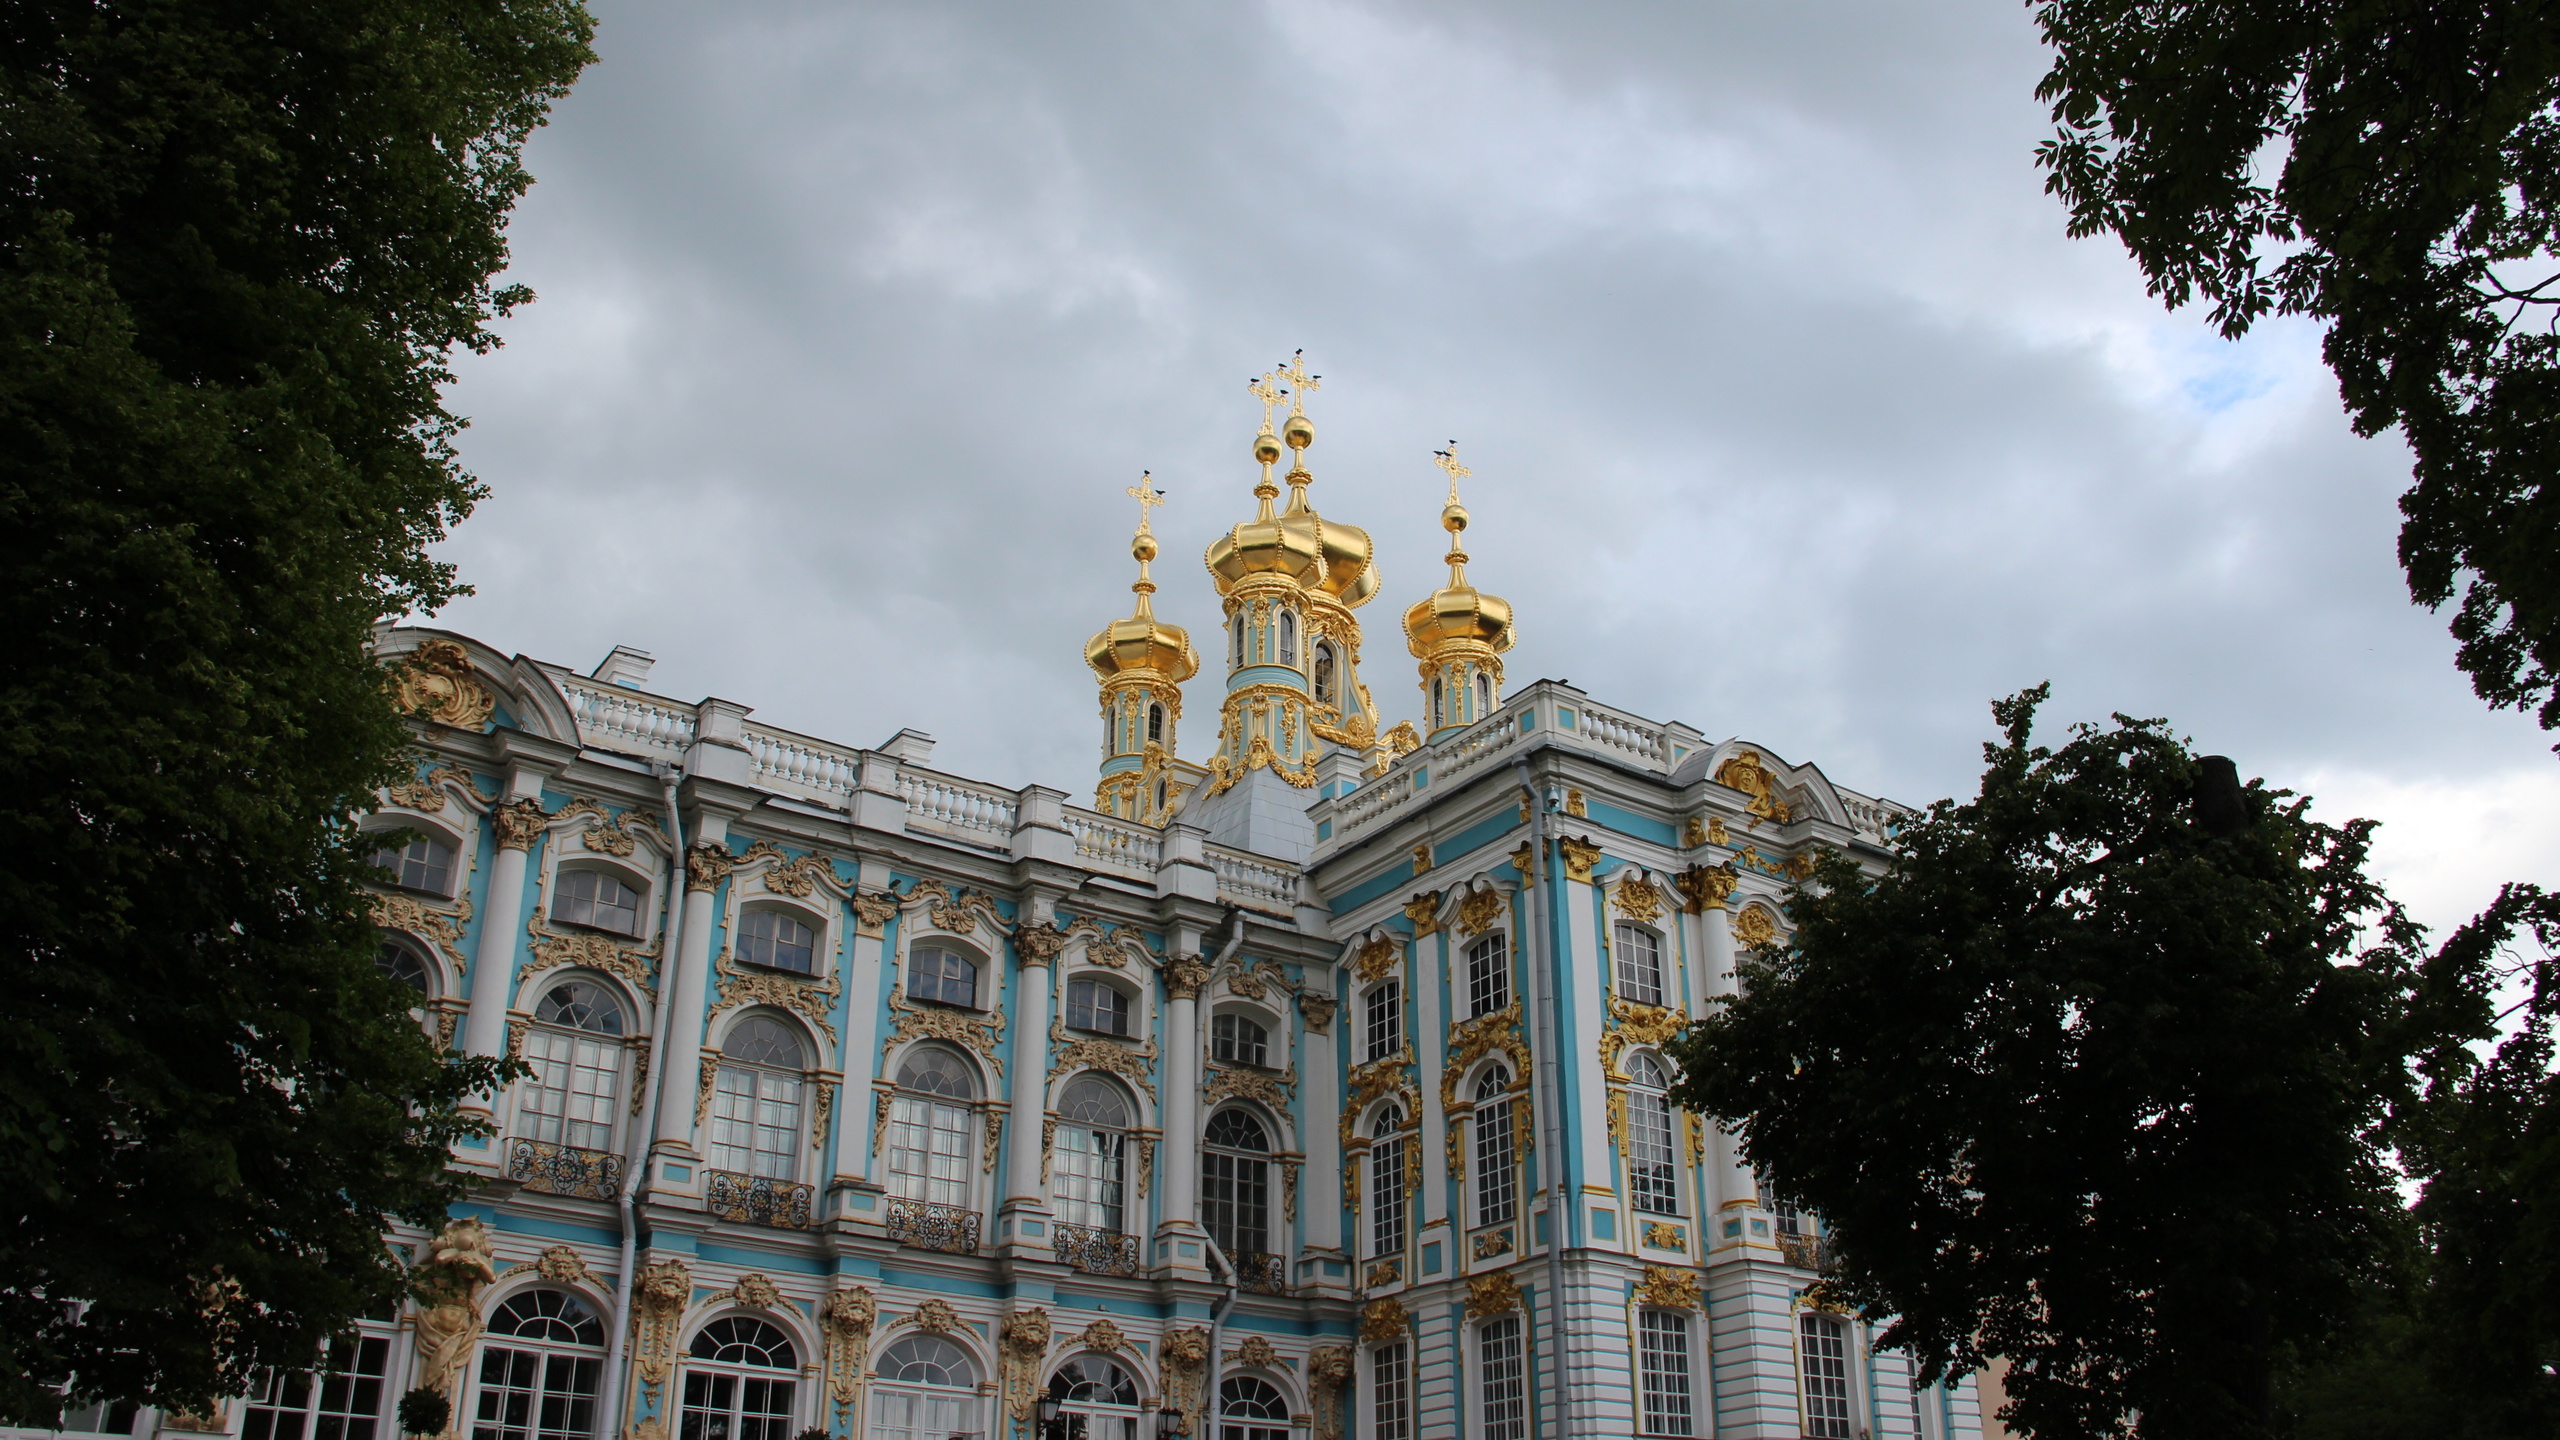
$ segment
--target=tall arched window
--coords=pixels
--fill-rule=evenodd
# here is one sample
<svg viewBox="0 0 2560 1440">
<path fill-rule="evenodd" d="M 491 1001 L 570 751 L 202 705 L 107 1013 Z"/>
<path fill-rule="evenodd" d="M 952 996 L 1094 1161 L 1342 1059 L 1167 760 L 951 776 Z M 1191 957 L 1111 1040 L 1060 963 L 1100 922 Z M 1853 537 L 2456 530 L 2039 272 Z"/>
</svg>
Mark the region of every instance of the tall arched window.
<svg viewBox="0 0 2560 1440">
<path fill-rule="evenodd" d="M 1273 1386 L 1253 1376 L 1233 1376 L 1221 1383 L 1219 1440 L 1290 1440 L 1289 1413 L 1285 1399 Z"/>
<path fill-rule="evenodd" d="M 1060 1119 L 1053 1150 L 1054 1195 L 1059 1222 L 1117 1236 L 1127 1230 L 1125 1210 L 1125 1156 L 1130 1113 L 1128 1102 L 1113 1083 L 1089 1074 L 1070 1082 L 1060 1098 Z"/>
<path fill-rule="evenodd" d="M 681 1440 L 788 1440 L 793 1432 L 793 1399 L 799 1362 L 795 1347 L 783 1332 L 766 1321 L 744 1316 L 733 1316 L 713 1321 L 698 1332 L 689 1346 L 682 1400 Z"/>
<path fill-rule="evenodd" d="M 936 1205 L 967 1207 L 974 1156 L 972 1112 L 968 1103 L 975 1098 L 974 1079 L 966 1064 L 954 1053 L 933 1046 L 912 1050 L 899 1069 L 889 1137 L 889 1190 L 894 1197 Z"/>
<path fill-rule="evenodd" d="M 594 1409 L 605 1341 L 603 1324 L 581 1300 L 565 1291 L 535 1288 L 512 1297 L 490 1318 L 481 1354 L 472 1440 L 591 1440 L 595 1427 Z"/>
<path fill-rule="evenodd" d="M 1267 1288 L 1276 1289 L 1277 1263 L 1269 1253 L 1269 1141 L 1264 1127 L 1251 1113 L 1230 1107 L 1212 1116 L 1204 1132 L 1201 1215 L 1212 1236 L 1249 1282 L 1268 1278 Z M 1269 1278 L 1259 1273 L 1257 1267 L 1271 1271 Z"/>
<path fill-rule="evenodd" d="M 1291 666 L 1297 665 L 1297 623 L 1293 612 L 1282 610 L 1279 619 L 1279 663 Z"/>
<path fill-rule="evenodd" d="M 1506 1223 L 1515 1218 L 1517 1189 L 1510 1077 L 1504 1068 L 1496 1064 L 1485 1072 L 1476 1089 L 1477 1107 L 1473 1116 L 1476 1165 L 1476 1226 L 1483 1227 Z"/>
<path fill-rule="evenodd" d="M 445 897 L 451 895 L 451 876 L 454 856 L 451 848 L 436 840 L 420 836 L 401 848 L 384 847 L 374 853 L 372 864 L 391 873 L 392 883 L 401 888 Z"/>
<path fill-rule="evenodd" d="M 1164 738 L 1165 707 L 1160 703 L 1150 703 L 1147 713 L 1147 738 L 1149 742 L 1161 744 Z"/>
<path fill-rule="evenodd" d="M 1320 705 L 1337 705 L 1339 700 L 1336 672 L 1336 656 L 1332 642 L 1319 640 L 1313 648 L 1313 692 L 1315 701 Z"/>
<path fill-rule="evenodd" d="M 1624 1068 L 1630 1080 L 1627 1095 L 1627 1168 L 1634 1209 L 1650 1213 L 1678 1214 L 1676 1165 L 1666 1077 L 1658 1063 L 1649 1055 L 1638 1053 L 1629 1056 Z"/>
<path fill-rule="evenodd" d="M 1663 1004 L 1664 989 L 1659 940 L 1651 930 L 1630 922 L 1620 921 L 1613 928 L 1617 988 L 1620 998 L 1643 1005 L 1658 1006 Z"/>
<path fill-rule="evenodd" d="M 1435 676 L 1432 681 L 1430 690 L 1431 726 L 1436 730 L 1446 725 L 1445 683 L 1441 677 Z"/>
<path fill-rule="evenodd" d="M 1050 1380 L 1047 1393 L 1061 1403 L 1062 1434 L 1088 1440 L 1138 1440 L 1139 1391 L 1135 1381 L 1122 1366 L 1102 1356 L 1088 1355 L 1067 1360 Z"/>
<path fill-rule="evenodd" d="M 605 987 L 580 980 L 555 984 L 537 1003 L 533 1025 L 524 1042 L 523 1057 L 534 1071 L 523 1093 L 519 1127 L 531 1141 L 598 1151 L 611 1149 L 617 1113 L 626 1021 L 621 1005 Z"/>
<path fill-rule="evenodd" d="M 978 1374 L 973 1360 L 955 1344 L 937 1335 L 915 1334 L 900 1340 L 883 1352 L 876 1367 L 880 1381 L 874 1391 L 870 1440 L 938 1440 L 975 1430 Z"/>
<path fill-rule="evenodd" d="M 1516 1313 L 1498 1316 L 1485 1322 L 1477 1331 L 1479 1400 L 1484 1440 L 1527 1440 L 1526 1372 L 1520 1318 Z"/>
<path fill-rule="evenodd" d="M 1364 997 L 1365 1037 L 1366 1059 L 1374 1061 L 1395 1053 L 1403 1047 L 1403 1005 L 1400 980 L 1390 977 L 1373 986 Z"/>
<path fill-rule="evenodd" d="M 1233 620 L 1233 664 L 1239 667 L 1246 663 L 1247 653 L 1246 643 L 1247 619 L 1243 612 L 1239 611 Z"/>
<path fill-rule="evenodd" d="M 1406 1118 L 1399 1107 L 1390 1104 L 1380 1111 L 1373 1127 L 1373 1140 L 1370 1150 L 1370 1231 L 1372 1259 L 1392 1259 L 1402 1257 L 1407 1244 L 1407 1193 L 1406 1188 L 1407 1148 L 1412 1141 L 1403 1133 Z"/>
<path fill-rule="evenodd" d="M 1510 1004 L 1510 968 L 1506 935 L 1497 929 L 1472 943 L 1467 952 L 1470 1017 L 1480 1016 L 1504 1009 Z"/>
<path fill-rule="evenodd" d="M 712 1167 L 748 1175 L 796 1181 L 801 1144 L 805 1061 L 802 1043 L 789 1027 L 765 1015 L 750 1015 L 727 1035 L 717 1076 L 710 1153 Z"/>
<path fill-rule="evenodd" d="M 1476 712 L 1473 718 L 1479 720 L 1490 714 L 1493 708 L 1490 674 L 1479 671 L 1475 678 Z"/>
</svg>

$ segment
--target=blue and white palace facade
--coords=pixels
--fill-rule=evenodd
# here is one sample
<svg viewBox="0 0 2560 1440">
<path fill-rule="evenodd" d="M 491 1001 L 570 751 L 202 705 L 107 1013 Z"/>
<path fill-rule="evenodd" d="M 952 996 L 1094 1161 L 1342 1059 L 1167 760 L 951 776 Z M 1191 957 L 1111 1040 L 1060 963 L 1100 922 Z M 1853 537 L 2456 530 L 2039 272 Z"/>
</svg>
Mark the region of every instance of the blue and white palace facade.
<svg viewBox="0 0 2560 1440">
<path fill-rule="evenodd" d="M 534 1074 L 486 1103 L 495 1134 L 456 1152 L 474 1186 L 441 1232 L 397 1234 L 429 1297 L 214 1416 L 93 1415 L 81 1424 L 265 1440 L 389 1440 L 403 1391 L 439 1390 L 469 1440 L 789 1440 L 809 1429 L 869 1440 L 1042 1439 L 1129 1440 L 1553 1440 L 1553 1436 L 1974 1440 L 1983 1430 L 1973 1381 L 1921 1389 L 1860 1321 L 1807 1303 L 1824 1243 L 1815 1220 L 1770 1203 L 1721 1131 L 1669 1103 L 1663 1042 L 1734 987 L 1736 951 L 1785 932 L 1781 895 L 1825 849 L 1880 863 L 1900 808 L 1846 789 L 1775 747 L 1627 714 L 1560 682 L 1505 686 L 1511 607 L 1469 583 L 1452 453 L 1449 580 L 1403 612 L 1413 699 L 1381 707 L 1364 680 L 1360 609 L 1383 589 L 1367 534 L 1311 507 L 1304 376 L 1266 379 L 1256 505 L 1205 557 L 1225 624 L 1204 646 L 1152 614 L 1154 542 L 1142 503 L 1135 607 L 1089 643 L 1105 736 L 1092 807 L 1055 787 L 998 788 L 941 768 L 919 732 L 866 748 L 761 725 L 746 704 L 654 694 L 637 650 L 583 671 L 507 654 L 446 630 L 389 628 L 377 640 L 418 717 L 415 778 L 386 792 L 369 824 L 414 838 L 386 848 L 381 964 L 418 989 L 420 1022 L 461 1052 L 524 1059 Z M 1206 762 L 1180 759 L 1177 730 L 1205 649 L 1225 659 Z"/>
</svg>

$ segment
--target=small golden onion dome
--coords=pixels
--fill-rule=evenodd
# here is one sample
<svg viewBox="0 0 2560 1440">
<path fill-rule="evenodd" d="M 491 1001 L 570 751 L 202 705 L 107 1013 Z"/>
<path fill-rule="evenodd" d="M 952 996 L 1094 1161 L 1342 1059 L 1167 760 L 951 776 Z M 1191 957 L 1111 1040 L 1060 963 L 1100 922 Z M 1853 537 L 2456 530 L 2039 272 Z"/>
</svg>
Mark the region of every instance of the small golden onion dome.
<svg viewBox="0 0 2560 1440">
<path fill-rule="evenodd" d="M 1196 675 L 1200 662 L 1184 628 L 1157 621 L 1142 603 L 1139 614 L 1116 620 L 1089 640 L 1085 651 L 1088 664 L 1104 682 L 1118 675 L 1141 670 L 1153 671 L 1170 683 L 1180 684 Z"/>
<path fill-rule="evenodd" d="M 1411 653 L 1418 659 L 1430 660 L 1443 645 L 1457 640 L 1481 643 L 1497 654 L 1509 651 L 1514 641 L 1512 608 L 1507 600 L 1463 584 L 1443 588 L 1409 608 L 1403 621 Z"/>
</svg>

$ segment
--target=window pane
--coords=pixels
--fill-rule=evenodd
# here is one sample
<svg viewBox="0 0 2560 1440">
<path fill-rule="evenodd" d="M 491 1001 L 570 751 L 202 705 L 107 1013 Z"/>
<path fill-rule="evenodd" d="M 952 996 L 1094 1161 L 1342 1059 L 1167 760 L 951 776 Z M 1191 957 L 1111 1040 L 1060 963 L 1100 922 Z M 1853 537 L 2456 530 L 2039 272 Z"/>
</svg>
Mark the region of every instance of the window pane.
<svg viewBox="0 0 2560 1440">
<path fill-rule="evenodd" d="M 1850 1398 L 1844 1325 L 1829 1316 L 1807 1314 L 1800 1317 L 1801 1357 L 1806 1434 L 1814 1440 L 1851 1440 Z"/>
<path fill-rule="evenodd" d="M 1639 1345 L 1645 1434 L 1652 1436 L 1687 1437 L 1693 1435 L 1686 1317 L 1647 1310 L 1639 1315 Z"/>
<path fill-rule="evenodd" d="M 1402 1025 L 1403 1008 L 1400 982 L 1390 979 L 1373 988 L 1365 1000 L 1366 1036 L 1366 1058 L 1372 1060 L 1383 1058 L 1399 1050 L 1403 1046 Z"/>
<path fill-rule="evenodd" d="M 1510 1002 L 1507 938 L 1496 932 L 1481 939 L 1468 951 L 1470 1007 L 1472 1015 L 1483 1015 L 1504 1009 Z"/>
<path fill-rule="evenodd" d="M 1618 988 L 1624 998 L 1635 1003 L 1657 1006 L 1663 1004 L 1663 986 L 1658 940 L 1649 930 L 1621 921 L 1615 927 L 1615 940 Z"/>
<path fill-rule="evenodd" d="M 1373 1440 L 1413 1440 L 1408 1347 L 1401 1343 L 1372 1351 Z"/>
<path fill-rule="evenodd" d="M 1475 1116 L 1475 1148 L 1477 1163 L 1477 1225 L 1481 1227 L 1509 1222 L 1514 1217 L 1516 1202 L 1516 1182 L 1514 1158 L 1512 1100 L 1505 1098 L 1479 1108 Z"/>
<path fill-rule="evenodd" d="M 1405 1178 L 1407 1141 L 1402 1137 L 1378 1143 L 1371 1148 L 1372 1258 L 1400 1257 L 1406 1246 L 1406 1199 Z"/>
<path fill-rule="evenodd" d="M 1480 1395 L 1485 1440 L 1527 1440 L 1525 1376 L 1518 1317 L 1506 1316 L 1487 1322 L 1478 1332 Z"/>
<path fill-rule="evenodd" d="M 1670 1111 L 1666 1099 L 1658 1092 L 1638 1088 L 1627 1092 L 1628 1132 L 1627 1168 L 1635 1209 L 1660 1214 L 1677 1214 L 1677 1185 Z"/>
</svg>

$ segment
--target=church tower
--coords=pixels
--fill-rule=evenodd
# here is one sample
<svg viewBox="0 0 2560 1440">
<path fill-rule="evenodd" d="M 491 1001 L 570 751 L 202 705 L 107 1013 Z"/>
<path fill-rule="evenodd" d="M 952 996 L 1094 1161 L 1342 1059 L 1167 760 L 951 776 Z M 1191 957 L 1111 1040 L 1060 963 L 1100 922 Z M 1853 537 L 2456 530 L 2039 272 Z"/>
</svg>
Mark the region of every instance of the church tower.
<svg viewBox="0 0 2560 1440">
<path fill-rule="evenodd" d="M 1450 478 L 1449 498 L 1441 519 L 1451 538 L 1449 583 L 1406 611 L 1404 622 L 1410 652 L 1418 661 L 1428 741 L 1486 718 L 1501 702 L 1503 667 L 1499 657 L 1514 645 L 1512 609 L 1505 599 L 1476 590 L 1466 579 L 1462 536 L 1471 518 L 1460 502 L 1459 481 L 1472 473 L 1458 461 L 1454 439 L 1447 450 L 1435 453 Z"/>
<path fill-rule="evenodd" d="M 1204 558 L 1223 605 L 1228 672 L 1217 752 L 1210 762 L 1197 819 L 1217 841 L 1276 855 L 1304 854 L 1312 845 L 1312 827 L 1304 816 L 1327 743 L 1360 752 L 1375 746 L 1378 730 L 1374 703 L 1358 676 L 1360 628 L 1352 612 L 1379 591 L 1371 540 L 1365 530 L 1320 516 L 1307 499 L 1311 476 L 1304 459 L 1316 432 L 1303 407 L 1321 378 L 1305 372 L 1302 353 L 1251 385 L 1265 412 L 1252 452 L 1261 470 L 1257 515 L 1211 544 Z M 1272 472 L 1286 453 L 1287 508 L 1274 512 L 1281 489 Z M 1290 401 L 1289 416 L 1275 435 L 1271 415 L 1282 398 Z"/>
<path fill-rule="evenodd" d="M 1148 517 L 1149 508 L 1164 502 L 1148 476 L 1127 492 L 1140 503 L 1140 521 L 1130 548 L 1139 566 L 1133 614 L 1113 622 L 1087 642 L 1086 659 L 1100 681 L 1101 712 L 1106 721 L 1106 738 L 1094 808 L 1102 813 L 1160 826 L 1185 789 L 1175 759 L 1182 684 L 1198 672 L 1199 660 L 1183 628 L 1158 621 L 1152 612 L 1150 563 L 1160 551 Z"/>
</svg>

